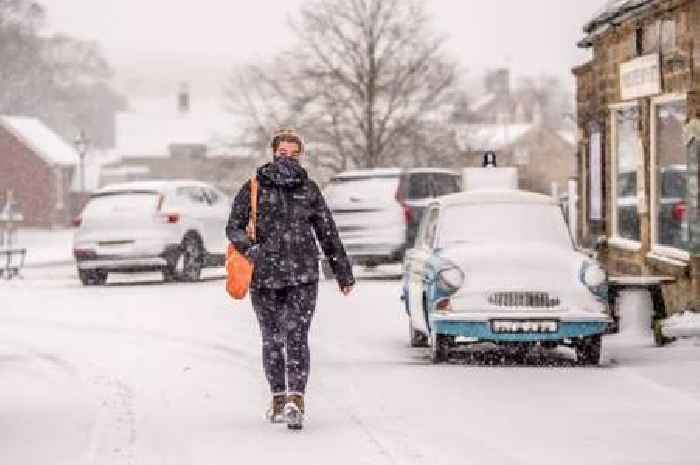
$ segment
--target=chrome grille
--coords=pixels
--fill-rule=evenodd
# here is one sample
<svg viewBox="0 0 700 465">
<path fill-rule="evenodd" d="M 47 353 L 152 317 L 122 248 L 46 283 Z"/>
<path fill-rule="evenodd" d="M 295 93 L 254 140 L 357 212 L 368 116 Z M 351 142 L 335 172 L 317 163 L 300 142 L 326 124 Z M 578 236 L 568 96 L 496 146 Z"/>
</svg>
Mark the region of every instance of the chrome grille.
<svg viewBox="0 0 700 465">
<path fill-rule="evenodd" d="M 489 295 L 488 300 L 490 304 L 502 307 L 519 307 L 542 308 L 552 308 L 560 305 L 560 299 L 557 297 L 552 297 L 546 292 L 520 291 L 507 291 L 505 292 L 496 292 Z"/>
</svg>

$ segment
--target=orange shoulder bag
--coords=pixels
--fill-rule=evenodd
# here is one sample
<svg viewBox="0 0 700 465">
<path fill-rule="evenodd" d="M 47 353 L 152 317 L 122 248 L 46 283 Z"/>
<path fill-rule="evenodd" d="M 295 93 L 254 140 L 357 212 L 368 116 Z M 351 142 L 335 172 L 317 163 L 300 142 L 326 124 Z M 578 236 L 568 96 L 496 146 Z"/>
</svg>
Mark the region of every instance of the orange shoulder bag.
<svg viewBox="0 0 700 465">
<path fill-rule="evenodd" d="M 244 298 L 247 294 L 251 283 L 253 271 L 253 264 L 237 250 L 233 244 L 229 243 L 226 258 L 226 268 L 227 274 L 226 285 L 226 289 L 229 295 L 234 299 L 239 300 Z M 247 234 L 251 241 L 255 242 L 258 188 L 257 177 L 251 177 L 250 187 L 251 209 L 249 221 L 246 230 Z"/>
</svg>

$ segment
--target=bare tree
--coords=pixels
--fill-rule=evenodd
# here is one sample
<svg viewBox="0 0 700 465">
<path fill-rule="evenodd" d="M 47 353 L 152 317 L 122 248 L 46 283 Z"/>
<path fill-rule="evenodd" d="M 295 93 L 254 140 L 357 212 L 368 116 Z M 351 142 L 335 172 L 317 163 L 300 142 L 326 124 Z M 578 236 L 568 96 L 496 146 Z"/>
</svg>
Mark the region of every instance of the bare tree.
<svg viewBox="0 0 700 465">
<path fill-rule="evenodd" d="M 443 117 L 445 107 L 450 101 L 450 92 L 455 82 L 456 66 L 442 54 L 442 39 L 432 32 L 422 0 L 311 0 L 302 7 L 297 20 L 291 23 L 299 41 L 296 47 L 279 55 L 271 64 L 247 66 L 234 73 L 229 90 L 231 108 L 246 119 L 250 128 L 248 144 L 259 145 L 276 125 L 295 125 L 307 134 L 315 151 L 314 161 L 320 166 L 335 171 L 355 167 L 374 167 L 389 164 L 416 164 L 416 152 L 424 153 L 431 140 L 446 140 L 444 125 L 435 124 Z M 438 156 L 445 143 L 429 151 L 432 157 Z"/>
</svg>

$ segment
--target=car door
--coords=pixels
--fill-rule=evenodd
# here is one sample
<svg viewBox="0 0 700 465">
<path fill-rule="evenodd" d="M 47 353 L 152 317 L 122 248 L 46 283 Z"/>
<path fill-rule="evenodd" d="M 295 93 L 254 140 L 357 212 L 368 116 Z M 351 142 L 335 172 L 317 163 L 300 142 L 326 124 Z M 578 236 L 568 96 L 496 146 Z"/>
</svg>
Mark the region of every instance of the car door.
<svg viewBox="0 0 700 465">
<path fill-rule="evenodd" d="M 424 297 L 425 291 L 425 286 L 428 279 L 428 273 L 427 264 L 432 254 L 432 246 L 436 229 L 439 210 L 439 206 L 435 205 L 429 208 L 423 220 L 420 225 L 415 247 L 408 254 L 407 270 L 409 285 L 409 291 L 408 295 L 410 316 L 413 327 L 427 335 L 429 330 L 427 310 Z"/>
</svg>

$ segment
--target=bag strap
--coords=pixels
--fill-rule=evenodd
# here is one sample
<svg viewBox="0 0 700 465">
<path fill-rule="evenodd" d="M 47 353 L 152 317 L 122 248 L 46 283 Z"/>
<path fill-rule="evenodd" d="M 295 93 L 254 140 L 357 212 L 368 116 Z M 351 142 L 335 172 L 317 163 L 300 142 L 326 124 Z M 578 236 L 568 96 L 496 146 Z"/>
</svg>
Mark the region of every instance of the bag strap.
<svg viewBox="0 0 700 465">
<path fill-rule="evenodd" d="M 248 226 L 248 234 L 252 241 L 255 241 L 256 231 L 256 227 L 258 196 L 258 185 L 257 176 L 253 176 L 250 183 L 251 213 Z"/>
</svg>

